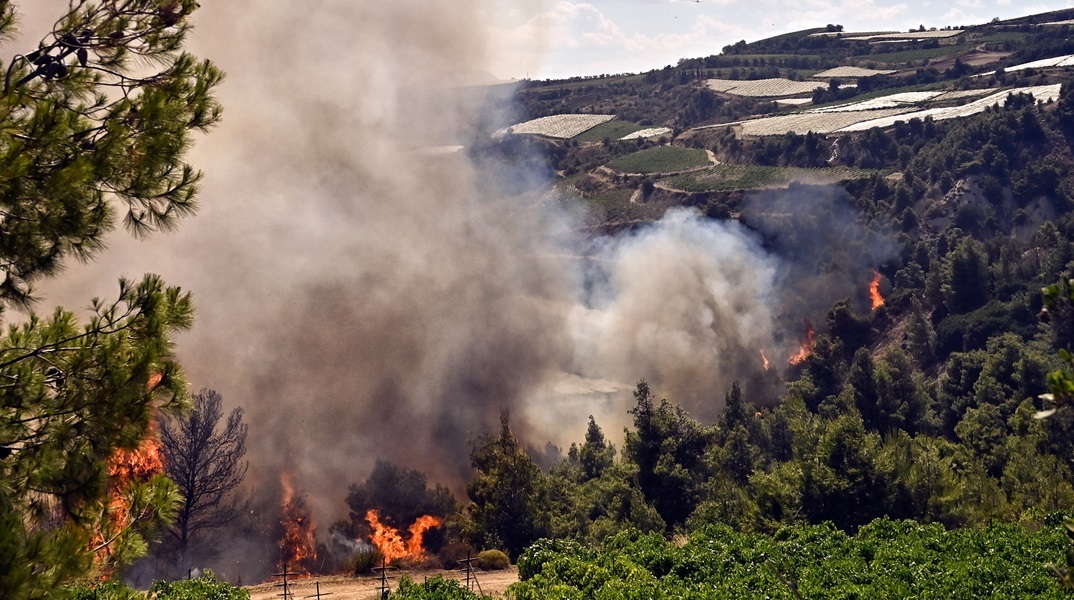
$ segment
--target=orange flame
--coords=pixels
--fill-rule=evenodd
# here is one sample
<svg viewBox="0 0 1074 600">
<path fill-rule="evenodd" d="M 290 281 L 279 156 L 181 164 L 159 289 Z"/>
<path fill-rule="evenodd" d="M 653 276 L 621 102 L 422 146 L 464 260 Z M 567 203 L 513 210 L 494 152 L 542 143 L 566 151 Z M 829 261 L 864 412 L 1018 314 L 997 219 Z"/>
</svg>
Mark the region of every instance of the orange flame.
<svg viewBox="0 0 1074 600">
<path fill-rule="evenodd" d="M 302 498 L 296 494 L 291 481 L 291 473 L 282 472 L 280 478 L 283 494 L 281 503 L 282 515 L 280 523 L 283 527 L 283 536 L 279 541 L 280 554 L 278 568 L 282 569 L 286 567 L 288 571 L 301 575 L 309 576 L 309 564 L 316 559 L 315 540 L 316 523 Z"/>
<path fill-rule="evenodd" d="M 874 276 L 869 287 L 869 294 L 872 304 L 872 311 L 876 310 L 885 304 L 885 301 L 880 292 L 881 274 L 878 272 L 874 271 Z"/>
<path fill-rule="evenodd" d="M 107 579 L 111 577 L 113 569 L 111 562 L 114 550 L 112 542 L 144 515 L 132 515 L 126 494 L 133 483 L 145 483 L 164 470 L 165 463 L 161 443 L 158 439 L 158 426 L 155 418 L 150 421 L 146 435 L 135 449 L 117 448 L 106 463 L 109 479 L 107 488 L 108 500 L 106 511 L 107 523 L 102 523 L 102 528 L 95 531 L 91 541 L 91 548 L 95 550 L 95 561 L 101 570 L 101 579 Z"/>
<path fill-rule="evenodd" d="M 443 523 L 443 518 L 429 515 L 421 516 L 409 527 L 410 537 L 408 541 L 404 541 L 398 530 L 388 525 L 381 523 L 379 511 L 370 508 L 365 516 L 372 529 L 371 541 L 379 550 L 387 562 L 393 562 L 399 559 L 409 559 L 418 560 L 424 556 L 423 538 L 426 531 Z"/>
<path fill-rule="evenodd" d="M 814 344 L 814 328 L 807 320 L 806 325 L 806 333 L 805 338 L 800 345 L 799 351 L 789 358 L 788 363 L 792 366 L 796 366 L 802 363 L 805 359 L 809 357 L 813 350 Z"/>
<path fill-rule="evenodd" d="M 763 367 L 765 371 L 770 370 L 771 365 L 769 360 L 766 355 L 764 349 L 760 349 L 760 353 L 763 363 Z"/>
</svg>

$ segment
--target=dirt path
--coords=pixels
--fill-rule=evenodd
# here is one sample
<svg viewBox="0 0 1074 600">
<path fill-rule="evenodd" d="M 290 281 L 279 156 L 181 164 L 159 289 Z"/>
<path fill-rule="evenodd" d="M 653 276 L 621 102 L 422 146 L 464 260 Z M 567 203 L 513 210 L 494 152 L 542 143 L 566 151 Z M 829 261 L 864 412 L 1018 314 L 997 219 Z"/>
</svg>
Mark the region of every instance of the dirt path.
<svg viewBox="0 0 1074 600">
<path fill-rule="evenodd" d="M 315 597 L 318 590 L 317 584 L 322 595 L 332 594 L 328 600 L 374 600 L 378 598 L 382 580 L 376 576 L 353 577 L 336 575 L 302 579 L 289 585 L 295 599 Z M 477 571 L 476 576 L 481 592 L 500 598 L 508 586 L 518 581 L 517 567 L 512 567 L 501 571 Z M 247 587 L 251 595 L 251 600 L 280 600 L 283 588 L 271 582 Z M 438 576 L 465 582 L 465 571 L 450 571 L 428 570 L 406 572 L 414 581 L 419 582 Z M 393 591 L 398 587 L 398 583 L 401 573 L 392 571 L 389 578 L 389 584 Z"/>
</svg>

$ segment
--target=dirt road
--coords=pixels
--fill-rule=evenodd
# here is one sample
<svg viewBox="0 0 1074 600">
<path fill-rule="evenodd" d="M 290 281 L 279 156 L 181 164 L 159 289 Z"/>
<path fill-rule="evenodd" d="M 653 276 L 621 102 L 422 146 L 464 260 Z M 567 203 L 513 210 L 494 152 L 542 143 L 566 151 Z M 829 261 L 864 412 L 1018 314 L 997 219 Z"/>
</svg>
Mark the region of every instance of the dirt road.
<svg viewBox="0 0 1074 600">
<path fill-rule="evenodd" d="M 353 577 L 336 575 L 302 579 L 289 584 L 293 599 L 316 598 L 318 587 L 322 595 L 332 594 L 325 600 L 374 600 L 378 598 L 382 580 L 376 576 Z M 476 576 L 481 592 L 498 598 L 502 596 L 507 587 L 518 580 L 517 567 L 512 567 L 506 570 L 496 571 L 477 571 Z M 248 587 L 252 600 L 281 600 L 283 591 L 282 586 L 271 582 Z M 406 572 L 414 581 L 419 582 L 439 576 L 465 582 L 465 571 L 418 570 Z M 388 582 L 393 591 L 397 588 L 401 573 L 392 571 Z"/>
</svg>

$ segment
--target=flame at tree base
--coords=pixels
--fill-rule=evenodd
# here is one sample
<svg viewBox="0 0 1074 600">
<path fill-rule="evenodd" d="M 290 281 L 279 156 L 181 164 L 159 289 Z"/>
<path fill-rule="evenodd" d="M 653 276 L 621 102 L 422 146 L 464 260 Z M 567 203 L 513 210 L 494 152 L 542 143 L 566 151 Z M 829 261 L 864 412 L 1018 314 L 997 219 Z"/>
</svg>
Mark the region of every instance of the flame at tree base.
<svg viewBox="0 0 1074 600">
<path fill-rule="evenodd" d="M 429 515 L 420 516 L 408 529 L 410 536 L 408 540 L 404 541 L 398 530 L 388 525 L 381 523 L 378 510 L 369 509 L 365 518 L 372 528 L 371 541 L 389 563 L 401 559 L 419 560 L 425 557 L 425 551 L 423 544 L 425 532 L 434 527 L 440 526 L 443 522 L 442 518 Z"/>
<path fill-rule="evenodd" d="M 281 474 L 281 485 L 283 489 L 283 498 L 281 502 L 282 516 L 280 522 L 283 528 L 283 533 L 278 545 L 280 550 L 278 568 L 300 576 L 310 576 L 309 566 L 317 559 L 315 539 L 316 524 L 308 508 L 302 498 L 295 493 L 290 474 L 285 472 Z"/>
<path fill-rule="evenodd" d="M 107 463 L 109 479 L 107 490 L 108 499 L 104 508 L 104 518 L 99 527 L 93 534 L 90 544 L 95 556 L 94 560 L 100 571 L 102 580 L 110 579 L 115 566 L 113 562 L 115 543 L 136 523 L 146 518 L 149 514 L 132 514 L 127 495 L 132 485 L 145 483 L 164 471 L 165 464 L 162 445 L 158 438 L 157 420 L 152 419 L 147 433 L 136 449 L 117 448 Z"/>
<path fill-rule="evenodd" d="M 812 324 L 807 321 L 805 322 L 806 330 L 805 337 L 801 344 L 798 352 L 789 358 L 788 364 L 792 366 L 798 366 L 807 359 L 812 353 L 815 341 L 815 332 Z"/>
</svg>

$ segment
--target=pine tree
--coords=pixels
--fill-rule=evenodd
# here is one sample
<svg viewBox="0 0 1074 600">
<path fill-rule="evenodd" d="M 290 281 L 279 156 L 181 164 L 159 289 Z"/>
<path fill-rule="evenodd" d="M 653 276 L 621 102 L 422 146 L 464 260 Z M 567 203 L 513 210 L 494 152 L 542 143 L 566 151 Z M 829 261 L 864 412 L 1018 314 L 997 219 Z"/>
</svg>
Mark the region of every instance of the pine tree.
<svg viewBox="0 0 1074 600">
<path fill-rule="evenodd" d="M 192 132 L 209 128 L 221 114 L 211 91 L 223 76 L 209 61 L 199 61 L 181 50 L 194 0 L 72 1 L 44 41 L 5 64 L 0 100 L 0 550 L 0 598 L 47 598 L 73 579 L 109 572 L 144 553 L 151 530 L 173 516 L 178 498 L 174 483 L 153 470 L 119 469 L 118 458 L 137 449 L 151 434 L 156 412 L 185 407 L 188 395 L 170 338 L 192 324 L 191 297 L 150 274 L 137 283 L 121 280 L 116 301 L 93 300 L 90 319 L 82 324 L 74 314 L 59 308 L 49 317 L 31 315 L 23 322 L 3 322 L 5 308 L 33 305 L 32 283 L 57 272 L 68 257 L 91 258 L 119 219 L 137 236 L 172 227 L 193 209 L 199 173 L 182 161 Z M 9 35 L 17 21 L 13 4 L 0 1 L 0 39 Z"/>
</svg>

